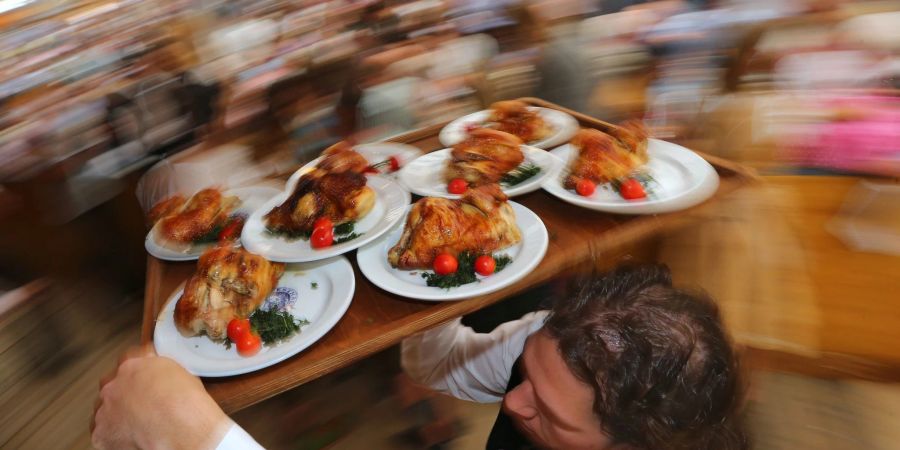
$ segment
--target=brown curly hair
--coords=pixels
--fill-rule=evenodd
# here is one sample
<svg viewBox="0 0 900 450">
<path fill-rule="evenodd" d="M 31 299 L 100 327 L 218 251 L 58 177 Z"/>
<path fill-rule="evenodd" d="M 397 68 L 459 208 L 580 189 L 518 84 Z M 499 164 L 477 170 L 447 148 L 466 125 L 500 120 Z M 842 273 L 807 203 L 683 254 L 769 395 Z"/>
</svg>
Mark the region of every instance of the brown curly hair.
<svg viewBox="0 0 900 450">
<path fill-rule="evenodd" d="M 594 409 L 603 429 L 616 443 L 639 449 L 704 450 L 749 448 L 736 416 L 741 389 L 736 356 L 724 331 L 716 304 L 705 294 L 691 293 L 673 288 L 669 270 L 662 264 L 623 268 L 578 284 L 574 295 L 562 296 L 553 307 L 544 328 L 558 341 L 561 354 L 574 374 L 593 388 L 595 394 Z"/>
</svg>

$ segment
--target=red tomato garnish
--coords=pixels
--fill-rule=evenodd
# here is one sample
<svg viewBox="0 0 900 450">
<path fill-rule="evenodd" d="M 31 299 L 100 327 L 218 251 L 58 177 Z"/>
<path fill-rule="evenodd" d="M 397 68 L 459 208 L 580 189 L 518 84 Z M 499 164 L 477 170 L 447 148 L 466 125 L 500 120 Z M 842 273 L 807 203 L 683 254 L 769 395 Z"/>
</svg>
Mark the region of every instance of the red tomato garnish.
<svg viewBox="0 0 900 450">
<path fill-rule="evenodd" d="M 326 217 L 319 217 L 313 224 L 313 229 L 314 231 L 321 228 L 326 229 L 333 229 L 333 223 L 330 218 Z"/>
<path fill-rule="evenodd" d="M 229 339 L 233 342 L 237 342 L 243 334 L 251 331 L 251 327 L 249 319 L 243 318 L 235 318 L 230 321 L 227 327 L 227 335 Z"/>
<path fill-rule="evenodd" d="M 433 263 L 433 270 L 439 275 L 447 275 L 456 272 L 458 268 L 458 261 L 454 256 L 448 253 L 442 253 L 436 257 Z"/>
<path fill-rule="evenodd" d="M 259 352 L 261 348 L 261 340 L 260 336 L 249 330 L 238 337 L 238 338 L 234 343 L 236 344 L 238 353 L 242 356 L 247 357 L 253 356 Z"/>
<path fill-rule="evenodd" d="M 585 179 L 580 179 L 576 185 L 576 191 L 579 195 L 587 197 L 591 195 L 595 192 L 596 186 L 591 180 Z"/>
<path fill-rule="evenodd" d="M 222 229 L 217 237 L 219 241 L 226 241 L 235 240 L 239 238 L 241 234 L 242 229 L 245 223 L 244 218 L 240 217 L 236 217 L 226 224 L 226 226 Z"/>
<path fill-rule="evenodd" d="M 320 228 L 314 230 L 311 236 L 310 240 L 312 248 L 323 248 L 331 246 L 334 239 L 333 228 Z"/>
<path fill-rule="evenodd" d="M 632 200 L 641 199 L 646 197 L 646 193 L 642 185 L 638 180 L 631 178 L 622 183 L 619 188 L 620 195 L 627 200 Z"/>
<path fill-rule="evenodd" d="M 483 255 L 475 259 L 474 266 L 476 272 L 481 275 L 486 276 L 493 274 L 495 270 L 496 266 L 496 262 L 491 255 Z"/>
<path fill-rule="evenodd" d="M 400 168 L 400 159 L 395 156 L 391 156 L 389 159 L 389 166 L 390 172 L 395 172 L 399 170 Z"/>
<path fill-rule="evenodd" d="M 450 181 L 448 185 L 448 192 L 452 194 L 462 194 L 466 192 L 468 185 L 466 181 L 460 178 L 457 178 Z"/>
</svg>

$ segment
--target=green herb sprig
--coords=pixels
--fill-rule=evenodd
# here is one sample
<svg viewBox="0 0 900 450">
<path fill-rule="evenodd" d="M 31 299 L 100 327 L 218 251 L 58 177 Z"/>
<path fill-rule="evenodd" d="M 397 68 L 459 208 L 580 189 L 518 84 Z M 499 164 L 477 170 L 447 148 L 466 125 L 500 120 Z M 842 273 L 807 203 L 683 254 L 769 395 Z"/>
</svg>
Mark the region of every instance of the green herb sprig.
<svg viewBox="0 0 900 450">
<path fill-rule="evenodd" d="M 453 273 L 445 275 L 440 275 L 433 272 L 424 272 L 420 275 L 425 279 L 428 286 L 448 289 L 479 281 L 476 275 L 475 270 L 474 263 L 478 256 L 470 252 L 463 252 L 457 256 L 458 266 L 457 271 Z M 495 269 L 495 273 L 499 272 L 512 262 L 512 259 L 506 254 L 494 257 L 496 264 Z"/>
<path fill-rule="evenodd" d="M 258 333 L 262 340 L 267 345 L 271 345 L 277 343 L 286 339 L 300 331 L 300 327 L 309 324 L 307 320 L 294 318 L 291 314 L 285 311 L 258 309 L 249 318 L 252 328 Z"/>
<path fill-rule="evenodd" d="M 508 186 L 515 186 L 537 175 L 542 170 L 540 166 L 531 163 L 522 165 L 515 169 L 507 173 L 501 177 L 501 184 Z"/>
</svg>

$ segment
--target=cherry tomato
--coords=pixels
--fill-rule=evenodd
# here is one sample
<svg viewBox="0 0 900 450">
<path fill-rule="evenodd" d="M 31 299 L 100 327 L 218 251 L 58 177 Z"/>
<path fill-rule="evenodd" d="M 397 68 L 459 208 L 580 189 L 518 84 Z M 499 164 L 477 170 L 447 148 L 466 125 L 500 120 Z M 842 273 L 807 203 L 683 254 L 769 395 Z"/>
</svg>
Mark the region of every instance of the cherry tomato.
<svg viewBox="0 0 900 450">
<path fill-rule="evenodd" d="M 466 192 L 468 186 L 466 181 L 460 178 L 457 178 L 450 181 L 448 185 L 448 192 L 452 194 L 462 194 Z"/>
<path fill-rule="evenodd" d="M 313 224 L 313 231 L 317 230 L 321 228 L 326 229 L 333 230 L 334 225 L 330 218 L 326 217 L 319 217 Z"/>
<path fill-rule="evenodd" d="M 448 253 L 442 253 L 436 257 L 433 263 L 433 270 L 439 275 L 447 275 L 456 272 L 458 268 L 458 261 L 454 256 Z"/>
<path fill-rule="evenodd" d="M 323 248 L 331 246 L 334 239 L 333 228 L 320 228 L 314 230 L 311 236 L 310 240 L 312 248 Z"/>
<path fill-rule="evenodd" d="M 481 275 L 486 276 L 493 274 L 495 270 L 496 266 L 496 262 L 491 255 L 483 255 L 475 259 L 474 266 L 476 272 Z"/>
<path fill-rule="evenodd" d="M 576 187 L 576 191 L 579 195 L 587 197 L 591 195 L 595 192 L 596 186 L 591 180 L 586 179 L 582 179 L 578 181 Z"/>
<path fill-rule="evenodd" d="M 247 357 L 253 356 L 259 352 L 261 348 L 261 339 L 259 335 L 249 330 L 240 335 L 234 343 L 236 344 L 238 353 L 242 356 Z"/>
<path fill-rule="evenodd" d="M 624 198 L 628 200 L 632 200 L 645 198 L 646 194 L 644 188 L 638 180 L 631 178 L 622 183 L 619 188 L 620 195 Z"/>
<path fill-rule="evenodd" d="M 389 164 L 390 172 L 395 172 L 399 170 L 400 168 L 400 159 L 395 156 L 391 156 L 389 159 Z"/>
<path fill-rule="evenodd" d="M 235 240 L 239 238 L 241 234 L 242 229 L 245 223 L 243 217 L 237 217 L 228 222 L 225 227 L 221 230 L 218 236 L 217 235 L 219 241 L 224 241 Z"/>
<path fill-rule="evenodd" d="M 227 335 L 229 339 L 233 342 L 237 342 L 241 336 L 245 333 L 250 332 L 251 328 L 250 324 L 249 319 L 243 318 L 235 318 L 230 321 L 227 327 Z"/>
</svg>

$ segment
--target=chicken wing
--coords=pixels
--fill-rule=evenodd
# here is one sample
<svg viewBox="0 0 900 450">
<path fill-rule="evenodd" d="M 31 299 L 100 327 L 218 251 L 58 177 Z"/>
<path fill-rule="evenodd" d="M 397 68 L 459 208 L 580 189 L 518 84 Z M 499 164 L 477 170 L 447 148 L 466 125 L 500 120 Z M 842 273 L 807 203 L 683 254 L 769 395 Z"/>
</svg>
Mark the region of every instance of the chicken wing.
<svg viewBox="0 0 900 450">
<path fill-rule="evenodd" d="M 576 150 L 571 163 L 569 173 L 564 182 L 564 188 L 569 189 L 574 189 L 580 179 L 587 179 L 599 184 L 627 177 L 648 161 L 647 148 L 647 130 L 641 122 L 633 121 L 624 124 L 609 134 L 595 129 L 581 129 L 572 140 L 571 144 Z"/>
<path fill-rule="evenodd" d="M 363 218 L 375 204 L 375 192 L 366 185 L 367 180 L 363 172 L 368 166 L 366 159 L 350 148 L 347 144 L 339 143 L 325 151 L 323 160 L 311 171 L 300 178 L 288 199 L 265 215 L 264 219 L 268 228 L 273 231 L 293 234 L 311 231 L 314 222 L 321 217 L 329 217 L 335 225 Z"/>
<path fill-rule="evenodd" d="M 516 223 L 515 213 L 500 188 L 494 184 L 469 190 L 463 198 L 456 200 L 429 197 L 419 200 L 412 208 L 408 215 L 400 241 L 388 252 L 388 261 L 394 267 L 402 269 L 413 269 L 430 268 L 435 257 L 443 252 L 456 256 L 465 251 L 481 254 L 488 253 L 514 245 L 521 240 L 521 233 Z"/>
<path fill-rule="evenodd" d="M 521 148 L 521 140 L 511 134 L 495 130 L 481 128 L 473 130 L 467 139 L 455 145 L 451 151 L 451 157 L 445 172 L 445 177 L 448 182 L 456 178 L 462 178 L 471 186 L 476 186 L 498 182 L 502 176 L 519 166 L 525 158 Z"/>
<path fill-rule="evenodd" d="M 204 334 L 215 340 L 225 339 L 228 323 L 235 318 L 245 318 L 258 309 L 277 283 L 284 270 L 284 264 L 270 262 L 260 256 L 254 255 L 241 248 L 222 246 L 209 249 L 200 257 L 196 271 L 186 284 L 184 292 L 175 307 L 174 318 L 176 326 L 181 334 L 188 337 Z"/>
<path fill-rule="evenodd" d="M 537 112 L 528 108 L 526 104 L 519 101 L 511 100 L 497 102 L 491 105 L 491 113 L 490 122 L 492 122 L 492 128 L 512 134 L 527 142 L 538 141 L 544 139 L 552 133 L 552 129 L 550 127 Z"/>
<path fill-rule="evenodd" d="M 232 196 L 224 197 L 219 189 L 209 188 L 200 191 L 193 196 L 180 208 L 172 208 L 173 212 L 162 218 L 159 222 L 159 232 L 162 238 L 179 243 L 189 243 L 200 238 L 225 222 L 234 208 L 239 204 L 239 198 Z"/>
</svg>

